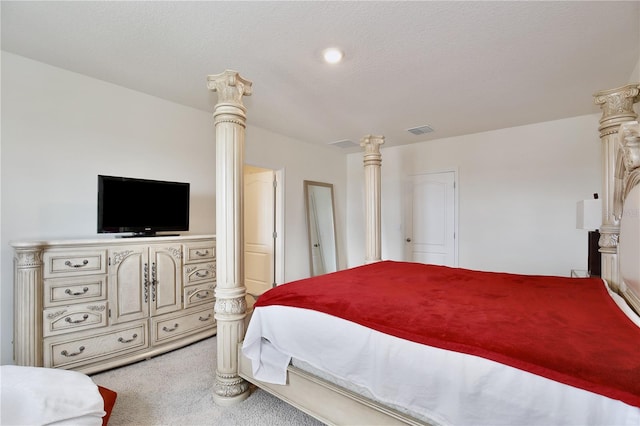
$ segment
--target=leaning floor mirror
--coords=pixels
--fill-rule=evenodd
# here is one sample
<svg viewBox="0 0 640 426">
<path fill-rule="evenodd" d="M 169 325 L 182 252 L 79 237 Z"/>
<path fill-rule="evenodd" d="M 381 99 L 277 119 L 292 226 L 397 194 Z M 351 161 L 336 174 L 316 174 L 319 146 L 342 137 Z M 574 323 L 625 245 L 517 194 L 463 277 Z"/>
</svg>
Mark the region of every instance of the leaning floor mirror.
<svg viewBox="0 0 640 426">
<path fill-rule="evenodd" d="M 311 272 L 311 276 L 314 276 L 337 271 L 337 254 L 335 220 L 333 188 L 333 184 L 310 181 L 304 181 L 305 204 L 306 210 L 309 241 L 309 251 Z"/>
</svg>

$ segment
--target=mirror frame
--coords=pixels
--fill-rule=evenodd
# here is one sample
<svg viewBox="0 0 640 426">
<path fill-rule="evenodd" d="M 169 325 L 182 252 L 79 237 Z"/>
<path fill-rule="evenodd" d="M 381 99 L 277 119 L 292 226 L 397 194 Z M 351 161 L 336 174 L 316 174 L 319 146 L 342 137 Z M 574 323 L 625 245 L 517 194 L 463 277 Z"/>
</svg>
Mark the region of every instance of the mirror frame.
<svg viewBox="0 0 640 426">
<path fill-rule="evenodd" d="M 309 260 L 309 264 L 311 276 L 321 275 L 314 270 L 312 239 L 311 218 L 312 220 L 311 213 L 309 195 L 309 188 L 314 186 L 321 187 L 325 187 L 330 190 L 331 206 L 331 219 L 333 227 L 332 231 L 335 257 L 335 270 L 328 271 L 324 271 L 321 273 L 328 273 L 337 271 L 339 269 L 338 258 L 338 251 L 335 208 L 335 201 L 333 185 L 334 184 L 314 181 L 303 180 L 304 188 L 305 207 L 307 227 L 308 244 Z"/>
</svg>

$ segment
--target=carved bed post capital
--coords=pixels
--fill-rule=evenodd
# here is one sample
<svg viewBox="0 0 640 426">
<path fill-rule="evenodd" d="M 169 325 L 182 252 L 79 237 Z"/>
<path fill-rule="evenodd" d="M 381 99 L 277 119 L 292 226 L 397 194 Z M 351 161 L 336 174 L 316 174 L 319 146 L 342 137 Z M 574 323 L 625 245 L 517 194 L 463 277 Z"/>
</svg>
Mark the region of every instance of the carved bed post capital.
<svg viewBox="0 0 640 426">
<path fill-rule="evenodd" d="M 634 103 L 640 101 L 640 84 L 635 83 L 612 89 L 600 91 L 594 94 L 594 102 L 601 107 L 603 113 L 601 118 L 599 129 L 601 138 L 609 134 L 617 134 L 619 126 L 623 122 L 636 120 L 637 116 L 633 107 Z"/>
<path fill-rule="evenodd" d="M 366 264 L 373 263 L 381 260 L 381 162 L 380 146 L 385 142 L 384 136 L 367 135 L 362 138 L 360 144 L 365 149 L 364 158 L 365 180 L 365 242 L 366 246 L 365 259 Z"/>
<path fill-rule="evenodd" d="M 210 90 L 218 93 L 218 103 L 225 103 L 236 104 L 242 107 L 242 96 L 250 96 L 252 93 L 252 82 L 241 77 L 238 72 L 231 70 L 225 70 L 223 73 L 207 76 L 207 85 Z"/>
<path fill-rule="evenodd" d="M 637 82 L 616 88 L 600 91 L 594 94 L 594 102 L 602 108 L 599 130 L 602 146 L 602 174 L 603 178 L 602 187 L 602 225 L 600 229 L 600 238 L 599 243 L 602 256 L 601 273 L 603 279 L 607 280 L 613 289 L 617 290 L 619 286 L 619 271 L 617 249 L 619 234 L 619 221 L 615 214 L 616 197 L 615 184 L 615 172 L 618 153 L 618 133 L 621 123 L 636 120 L 638 116 L 634 109 L 634 104 L 640 100 L 640 86 Z"/>
<path fill-rule="evenodd" d="M 229 405 L 246 399 L 249 394 L 249 385 L 238 374 L 238 347 L 244 336 L 244 322 L 246 314 L 243 250 L 243 186 L 244 144 L 246 120 L 246 109 L 242 103 L 242 97 L 251 95 L 252 82 L 240 77 L 236 71 L 227 70 L 220 74 L 207 76 L 207 87 L 218 94 L 218 102 L 213 113 L 216 138 L 216 207 L 217 277 L 215 312 L 217 323 L 217 354 L 216 379 L 213 398 L 216 403 L 222 405 Z"/>
<path fill-rule="evenodd" d="M 380 145 L 384 144 L 385 140 L 384 136 L 367 135 L 362 138 L 360 142 L 360 146 L 365 148 L 365 161 L 374 161 L 379 165 L 381 164 L 381 160 Z"/>
</svg>

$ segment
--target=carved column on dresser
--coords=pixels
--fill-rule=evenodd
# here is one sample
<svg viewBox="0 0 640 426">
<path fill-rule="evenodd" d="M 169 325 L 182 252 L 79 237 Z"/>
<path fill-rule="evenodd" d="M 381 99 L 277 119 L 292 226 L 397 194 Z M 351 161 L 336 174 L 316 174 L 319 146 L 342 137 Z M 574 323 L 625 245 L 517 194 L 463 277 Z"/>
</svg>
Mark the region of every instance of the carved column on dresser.
<svg viewBox="0 0 640 426">
<path fill-rule="evenodd" d="M 360 145 L 365 148 L 364 160 L 365 178 L 365 239 L 366 243 L 365 264 L 377 262 L 381 260 L 381 167 L 381 158 L 380 147 L 384 142 L 384 136 L 379 136 L 367 135 L 361 139 Z"/>
<path fill-rule="evenodd" d="M 14 358 L 16 365 L 29 366 L 42 366 L 43 353 L 42 330 L 38 325 L 42 324 L 42 311 L 43 289 L 41 284 L 43 276 L 43 248 L 33 246 L 22 248 L 15 245 L 14 264 L 14 335 L 13 339 L 14 351 Z"/>
<path fill-rule="evenodd" d="M 600 91 L 594 94 L 594 102 L 600 106 L 603 113 L 600 122 L 599 131 L 602 144 L 602 170 L 603 182 L 602 225 L 599 230 L 601 235 L 599 240 L 600 250 L 602 254 L 602 268 L 601 275 L 603 279 L 607 280 L 614 290 L 618 290 L 620 282 L 617 251 L 619 232 L 619 222 L 614 213 L 614 174 L 616 163 L 616 155 L 618 151 L 618 130 L 622 123 L 635 120 L 638 116 L 633 107 L 634 103 L 640 101 L 640 86 L 637 82 L 613 89 Z"/>
<path fill-rule="evenodd" d="M 240 77 L 236 71 L 227 70 L 220 74 L 208 76 L 208 88 L 218 93 L 218 102 L 213 113 L 216 138 L 216 226 L 218 252 L 217 259 L 217 280 L 215 310 L 215 316 L 218 325 L 216 381 L 215 386 L 214 401 L 222 406 L 245 400 L 249 394 L 249 385 L 238 374 L 238 346 L 244 336 L 244 322 L 246 314 L 243 250 L 243 185 L 244 143 L 246 116 L 246 110 L 242 102 L 242 97 L 251 95 L 251 82 Z"/>
</svg>

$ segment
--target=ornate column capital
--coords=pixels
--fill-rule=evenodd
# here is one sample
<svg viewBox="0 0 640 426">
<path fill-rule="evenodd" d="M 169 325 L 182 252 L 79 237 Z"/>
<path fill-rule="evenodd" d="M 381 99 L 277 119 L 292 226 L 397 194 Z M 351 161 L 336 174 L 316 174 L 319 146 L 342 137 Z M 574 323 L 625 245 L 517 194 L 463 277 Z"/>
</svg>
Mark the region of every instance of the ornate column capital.
<svg viewBox="0 0 640 426">
<path fill-rule="evenodd" d="M 375 161 L 377 156 L 377 161 L 381 161 L 380 146 L 384 144 L 385 140 L 384 136 L 367 135 L 362 138 L 360 142 L 360 146 L 365 148 L 365 156 L 364 160 L 366 165 L 366 161 Z"/>
<path fill-rule="evenodd" d="M 594 94 L 594 102 L 601 107 L 603 114 L 600 123 L 599 129 L 601 138 L 610 134 L 617 133 L 619 124 L 623 122 L 635 120 L 638 116 L 635 112 L 633 107 L 634 103 L 640 101 L 640 84 L 636 83 L 632 83 L 627 85 L 612 89 L 600 91 Z"/>
<path fill-rule="evenodd" d="M 252 93 L 252 82 L 241 77 L 238 72 L 231 70 L 226 70 L 222 73 L 207 76 L 207 85 L 208 89 L 218 93 L 218 99 L 219 103 L 225 103 L 238 104 L 239 106 L 243 106 L 242 99 L 243 96 L 250 96 Z"/>
<path fill-rule="evenodd" d="M 40 268 L 43 264 L 42 253 L 42 249 L 38 248 L 32 249 L 33 248 L 25 249 L 19 248 L 15 248 L 14 254 L 15 264 L 17 268 Z"/>
</svg>

